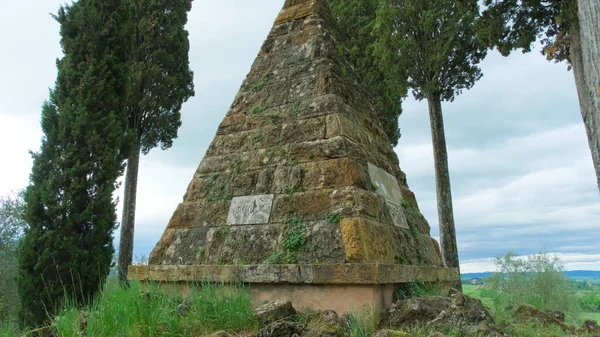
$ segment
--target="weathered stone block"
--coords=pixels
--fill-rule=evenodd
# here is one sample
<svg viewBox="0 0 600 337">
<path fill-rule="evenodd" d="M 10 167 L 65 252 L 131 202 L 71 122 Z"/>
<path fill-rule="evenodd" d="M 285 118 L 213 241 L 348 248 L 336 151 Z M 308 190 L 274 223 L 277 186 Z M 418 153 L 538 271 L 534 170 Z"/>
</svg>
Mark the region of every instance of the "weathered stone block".
<svg viewBox="0 0 600 337">
<path fill-rule="evenodd" d="M 197 263 L 198 258 L 197 253 L 206 242 L 206 236 L 208 231 L 208 227 L 200 227 L 196 228 L 188 228 L 168 229 L 162 237 L 157 248 L 151 254 L 149 258 L 149 264 L 176 265 L 187 265 Z"/>
<path fill-rule="evenodd" d="M 317 117 L 315 118 L 299 120 L 289 123 L 284 124 L 281 133 L 281 139 L 289 143 L 294 143 L 319 140 L 325 138 L 325 120 L 321 117 Z"/>
<path fill-rule="evenodd" d="M 277 195 L 274 202 L 272 214 L 272 222 L 281 223 L 294 216 L 298 216 L 307 221 L 319 220 L 324 219 L 325 213 L 329 210 L 331 202 L 331 194 L 332 190 L 328 189 L 316 190 L 304 192 L 299 192 L 288 194 Z"/>
<path fill-rule="evenodd" d="M 389 225 L 374 221 L 356 217 L 357 218 L 343 218 L 340 223 L 341 231 L 345 247 L 347 261 L 355 263 L 393 263 L 396 248 L 398 244 L 394 235 L 393 230 Z"/>
</svg>

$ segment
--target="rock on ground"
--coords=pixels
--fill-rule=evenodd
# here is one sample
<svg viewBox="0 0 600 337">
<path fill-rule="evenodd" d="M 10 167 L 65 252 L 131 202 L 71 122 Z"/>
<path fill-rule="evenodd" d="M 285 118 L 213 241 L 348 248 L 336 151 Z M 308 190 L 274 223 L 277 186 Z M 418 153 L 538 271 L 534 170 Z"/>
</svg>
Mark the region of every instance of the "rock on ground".
<svg viewBox="0 0 600 337">
<path fill-rule="evenodd" d="M 291 302 L 287 301 L 277 300 L 269 301 L 261 305 L 255 309 L 255 313 L 262 325 L 266 325 L 282 319 L 284 319 L 295 315 L 296 311 L 293 307 Z"/>
<path fill-rule="evenodd" d="M 427 325 L 440 329 L 453 328 L 458 329 L 468 335 L 493 336 L 504 336 L 496 325 L 492 317 L 480 301 L 469 297 L 461 293 L 457 293 L 449 297 L 423 297 L 400 300 L 387 312 L 383 319 L 382 325 L 394 329 L 418 324 Z"/>
</svg>

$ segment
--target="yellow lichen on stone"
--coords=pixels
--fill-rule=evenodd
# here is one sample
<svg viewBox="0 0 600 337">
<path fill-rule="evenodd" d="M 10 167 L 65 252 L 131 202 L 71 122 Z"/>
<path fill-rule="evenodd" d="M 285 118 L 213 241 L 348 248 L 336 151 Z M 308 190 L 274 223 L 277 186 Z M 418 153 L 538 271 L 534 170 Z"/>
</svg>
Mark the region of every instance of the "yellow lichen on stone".
<svg viewBox="0 0 600 337">
<path fill-rule="evenodd" d="M 289 7 L 282 10 L 278 16 L 275 21 L 276 24 L 280 24 L 292 21 L 299 19 L 304 18 L 313 14 L 314 5 L 314 1 L 306 1 L 308 2 L 301 3 L 294 6 Z"/>
<path fill-rule="evenodd" d="M 397 244 L 393 230 L 390 226 L 374 221 L 357 217 L 343 218 L 340 222 L 340 228 L 345 247 L 347 261 L 355 263 L 394 263 L 394 249 Z"/>
</svg>

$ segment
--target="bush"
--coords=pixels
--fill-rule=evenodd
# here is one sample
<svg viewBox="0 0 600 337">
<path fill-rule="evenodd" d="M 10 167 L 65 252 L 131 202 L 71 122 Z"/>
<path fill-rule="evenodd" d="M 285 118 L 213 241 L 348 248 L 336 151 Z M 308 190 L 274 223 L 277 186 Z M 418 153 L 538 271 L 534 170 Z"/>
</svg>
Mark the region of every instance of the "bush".
<svg viewBox="0 0 600 337">
<path fill-rule="evenodd" d="M 495 311 L 502 311 L 508 307 L 515 307 L 524 302 L 544 311 L 557 310 L 564 312 L 572 317 L 577 315 L 580 310 L 575 292 L 571 288 L 569 280 L 563 273 L 564 267 L 559 258 L 555 256 L 551 257 L 545 253 L 541 253 L 525 258 L 520 258 L 510 251 L 505 256 L 496 258 L 494 262 L 498 271 L 489 278 L 487 284 Z"/>
<path fill-rule="evenodd" d="M 600 312 L 600 295 L 593 293 L 586 293 L 580 297 L 579 300 L 582 309 L 587 312 Z"/>
</svg>

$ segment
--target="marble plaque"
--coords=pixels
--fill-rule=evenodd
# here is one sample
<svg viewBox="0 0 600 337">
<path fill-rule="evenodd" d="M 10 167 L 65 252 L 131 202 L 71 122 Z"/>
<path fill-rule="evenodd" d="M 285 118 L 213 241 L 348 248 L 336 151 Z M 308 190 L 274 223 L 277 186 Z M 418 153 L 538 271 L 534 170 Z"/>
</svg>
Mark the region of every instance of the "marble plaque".
<svg viewBox="0 0 600 337">
<path fill-rule="evenodd" d="M 232 199 L 228 216 L 228 224 L 234 225 L 255 224 L 267 224 L 269 221 L 274 195 L 256 195 L 252 196 L 236 197 Z"/>
<path fill-rule="evenodd" d="M 376 187 L 376 193 L 384 197 L 388 200 L 395 204 L 401 204 L 403 197 L 396 178 L 392 175 L 378 167 L 370 163 L 368 165 L 368 169 L 371 181 Z"/>
<path fill-rule="evenodd" d="M 410 229 L 404 212 L 404 208 L 402 206 L 389 201 L 390 200 L 386 200 L 390 214 L 391 217 L 395 226 L 407 229 Z"/>
</svg>

